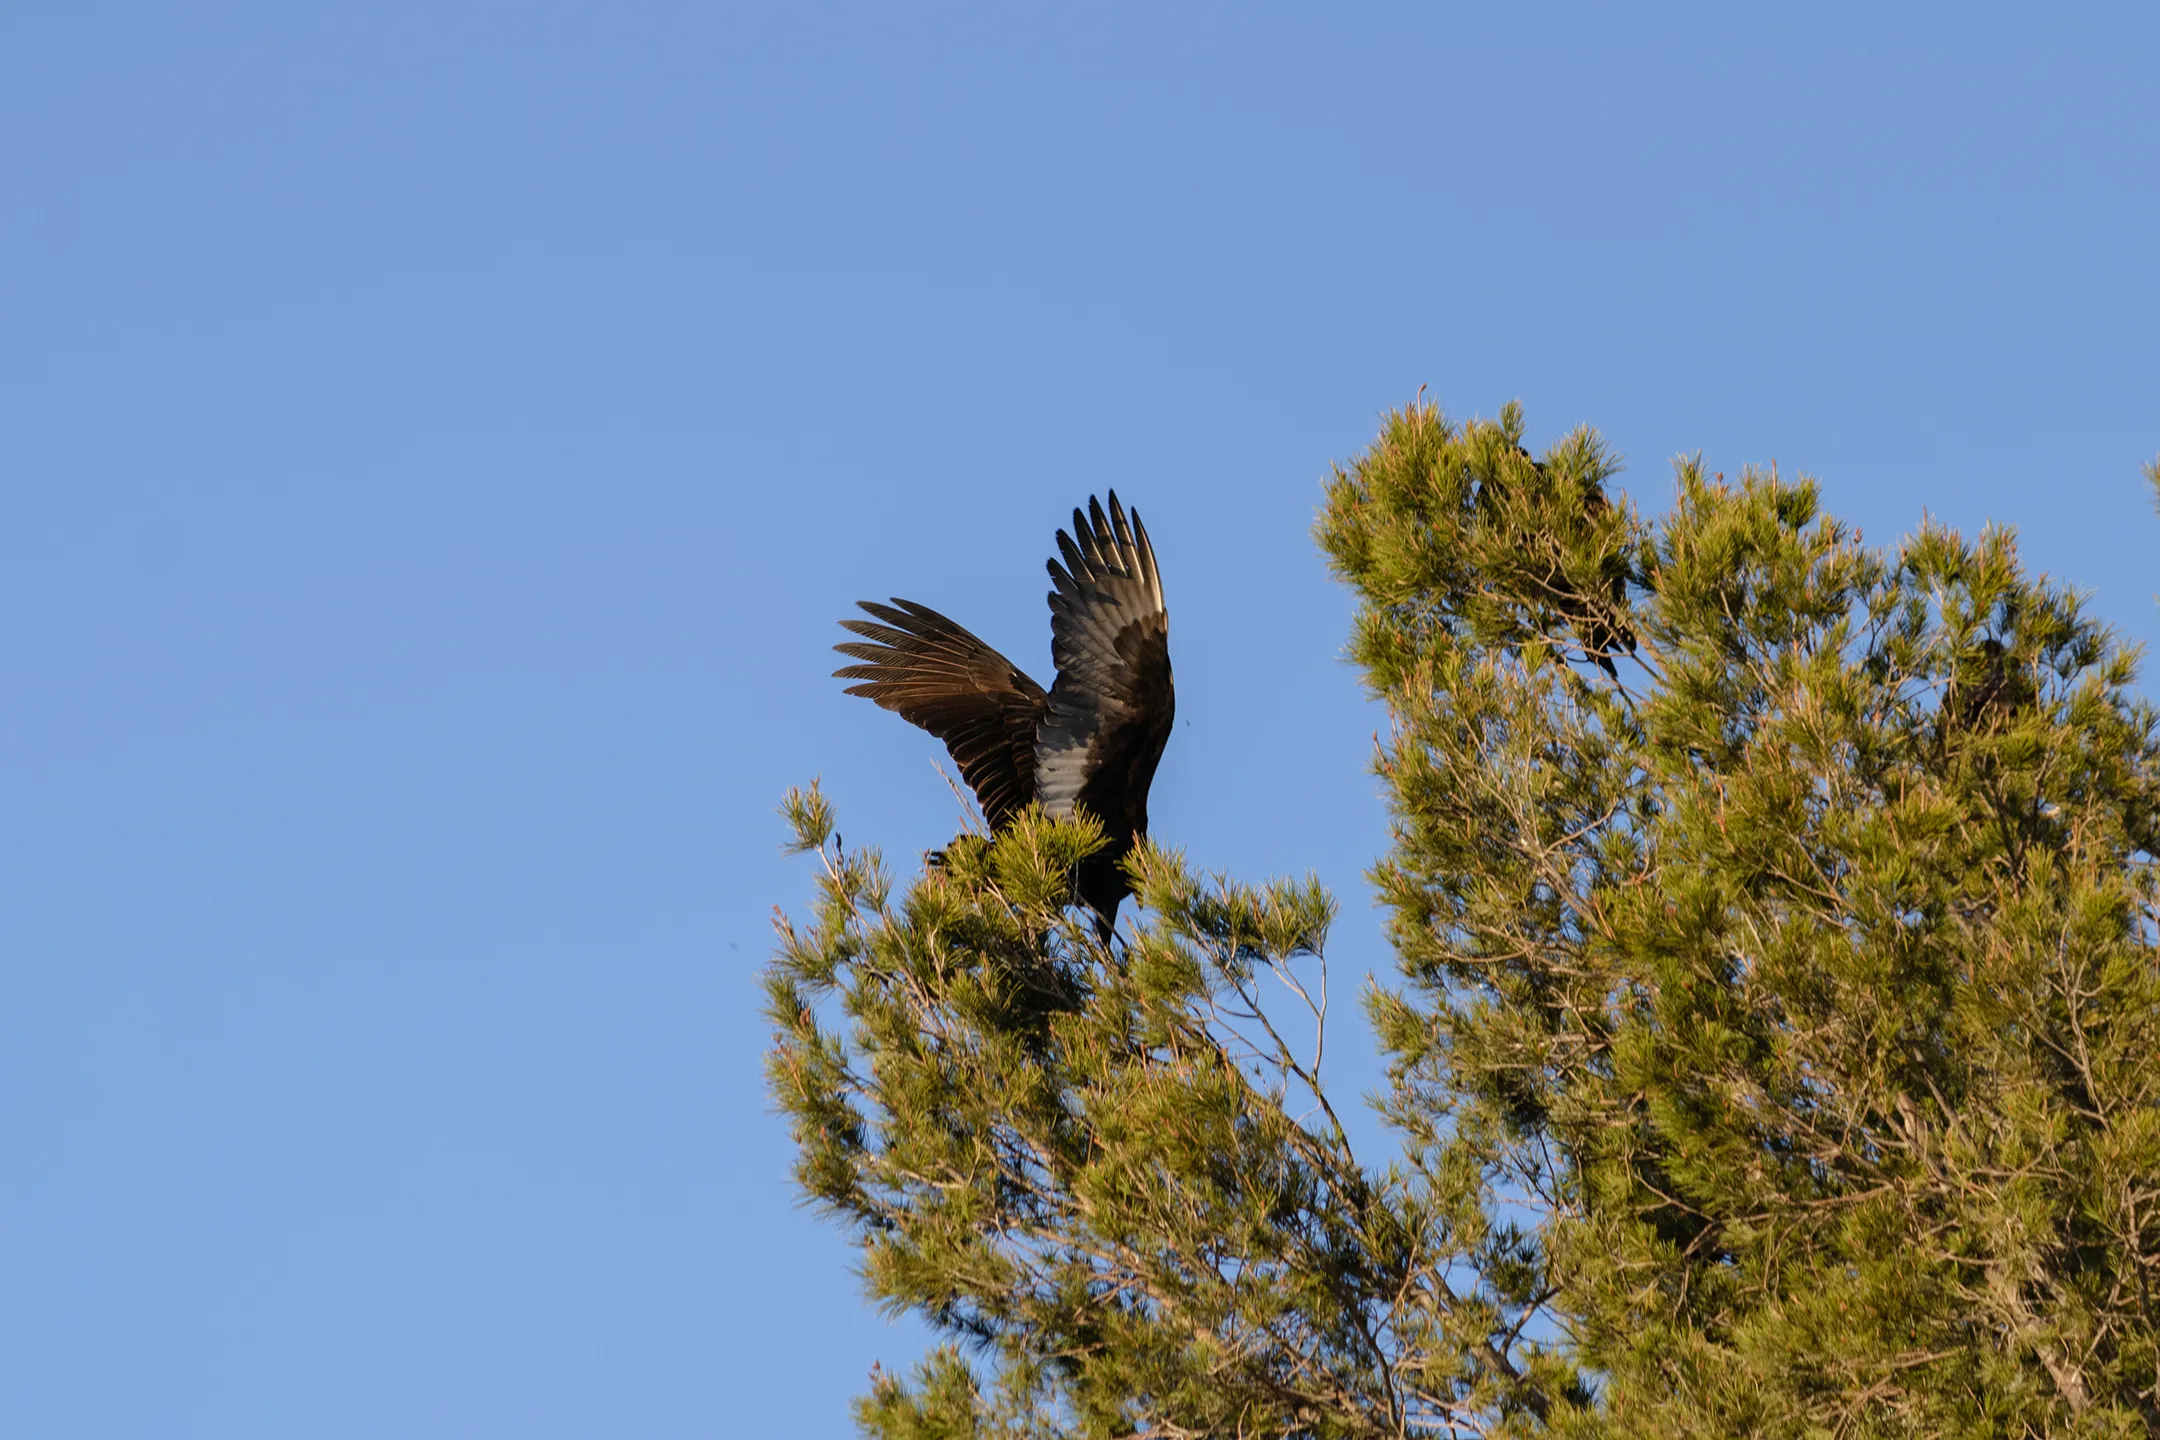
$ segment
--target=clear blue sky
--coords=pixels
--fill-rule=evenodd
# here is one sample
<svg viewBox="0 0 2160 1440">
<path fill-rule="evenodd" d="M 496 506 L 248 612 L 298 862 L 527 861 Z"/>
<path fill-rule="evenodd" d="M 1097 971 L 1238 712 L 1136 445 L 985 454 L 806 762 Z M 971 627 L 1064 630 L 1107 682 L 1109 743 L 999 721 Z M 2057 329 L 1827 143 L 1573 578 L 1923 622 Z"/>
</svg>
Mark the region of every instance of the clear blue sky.
<svg viewBox="0 0 2160 1440">
<path fill-rule="evenodd" d="M 2129 634 L 2160 637 L 2160 528 L 2136 470 L 2160 448 L 2160 165 L 2148 6 L 2070 21 L 1970 7 L 1859 7 L 1273 6 L 147 5 L 92 2 L 0 13 L 0 1434 L 27 1437 L 837 1436 L 873 1359 L 905 1364 L 922 1338 L 861 1304 L 843 1239 L 793 1204 L 786 1139 L 763 1097 L 755 987 L 771 906 L 809 893 L 770 811 L 787 785 L 823 774 L 847 837 L 907 861 L 953 828 L 933 744 L 829 680 L 834 622 L 858 596 L 909 595 L 948 610 L 1048 678 L 1043 558 L 1071 505 L 1113 483 L 1153 528 L 1171 599 L 1181 721 L 1157 783 L 1157 835 L 1248 877 L 1315 867 L 1342 895 L 1337 965 L 1386 968 L 1360 874 L 1385 840 L 1365 762 L 1376 719 L 1337 656 L 1348 610 L 1307 539 L 1320 479 L 1421 385 L 1458 416 L 1524 400 L 1536 443 L 1592 422 L 1628 457 L 1629 492 L 1662 509 L 1678 452 L 1817 474 L 1832 508 L 1889 541 L 1927 513 L 2017 526 L 2032 565 L 2075 580 Z"/>
</svg>

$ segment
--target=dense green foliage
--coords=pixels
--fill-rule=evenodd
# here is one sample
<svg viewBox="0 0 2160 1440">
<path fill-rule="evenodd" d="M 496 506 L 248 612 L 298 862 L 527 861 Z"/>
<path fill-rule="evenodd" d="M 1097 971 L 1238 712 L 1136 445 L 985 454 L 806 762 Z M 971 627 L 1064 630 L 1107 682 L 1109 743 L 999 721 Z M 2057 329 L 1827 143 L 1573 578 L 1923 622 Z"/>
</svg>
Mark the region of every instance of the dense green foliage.
<svg viewBox="0 0 2160 1440">
<path fill-rule="evenodd" d="M 1457 430 L 1420 408 L 1393 418 L 1375 448 L 1332 486 L 1322 543 L 1364 598 L 1354 650 L 1396 719 L 1382 762 L 1395 801 L 1396 849 L 1378 870 L 1408 988 L 1380 1008 L 1399 1077 L 1397 1117 L 1538 1213 L 1537 1260 L 1578 1358 L 1603 1376 L 1603 1418 L 1627 1435 L 2144 1433 L 2159 1421 L 2152 1291 L 2160 1285 L 2160 966 L 2155 966 L 2153 843 L 2160 776 L 2153 712 L 2128 694 L 2131 661 L 2063 590 L 2023 577 L 2003 532 L 1969 543 L 1931 527 L 1884 555 L 1818 512 L 1814 486 L 1751 473 L 1732 486 L 1683 464 L 1675 506 L 1654 528 L 1616 510 L 1589 527 L 1568 511 L 1605 465 L 1587 434 L 1557 448 L 1542 489 L 1513 445 L 1516 417 Z M 1627 686 L 1550 661 L 1569 629 L 1503 578 L 1509 555 L 1547 545 L 1584 595 L 1615 554 L 1632 572 L 1625 616 L 1641 647 Z"/>
<path fill-rule="evenodd" d="M 897 1437 L 1082 1434 L 1374 1436 L 1546 1399 L 1534 1386 L 1564 1378 L 1511 1342 L 1521 1309 L 1454 1291 L 1461 1241 L 1427 1196 L 1356 1164 L 1321 1079 L 1321 947 L 1333 905 L 1313 882 L 1252 889 L 1196 880 L 1175 856 L 1143 849 L 1135 864 L 1138 897 L 1155 922 L 1110 949 L 1068 904 L 1071 866 L 1102 841 L 1098 831 L 1030 817 L 995 841 L 963 836 L 895 906 L 877 857 L 838 849 L 824 799 L 814 790 L 789 801 L 799 843 L 824 859 L 820 911 L 807 930 L 784 924 L 781 957 L 769 978 L 770 1010 L 783 1029 L 771 1076 L 803 1148 L 797 1173 L 808 1193 L 859 1230 L 871 1292 L 989 1353 L 998 1383 L 985 1394 L 958 1350 L 937 1355 L 912 1385 L 885 1378 L 861 1407 L 872 1432 Z M 824 1029 L 818 1005 L 837 995 L 846 1030 Z"/>
<path fill-rule="evenodd" d="M 1394 813 L 1394 846 L 1375 870 L 1400 973 L 1368 1001 L 1391 1067 L 1381 1107 L 1405 1143 L 1385 1169 L 1352 1155 L 1319 1069 L 1320 953 L 1331 904 L 1315 885 L 1203 883 L 1161 850 L 1136 857 L 1140 921 L 1108 948 L 1064 909 L 1071 865 L 1095 837 L 1035 819 L 993 841 L 963 837 L 896 902 L 876 856 L 839 851 L 815 791 L 790 801 L 799 843 L 823 856 L 822 901 L 770 972 L 774 1091 L 796 1125 L 803 1187 L 861 1237 L 871 1291 L 955 1338 L 912 1380 L 881 1376 L 860 1409 L 876 1435 L 2142 1435 L 2160 1433 L 2159 718 L 2131 693 L 2132 657 L 2061 588 L 2023 574 L 2005 532 L 1969 541 L 1930 526 L 1885 552 L 1820 513 L 1814 485 L 1751 472 L 1733 483 L 1683 463 L 1672 509 L 1653 521 L 1604 489 L 1612 463 L 1587 431 L 1532 460 L 1516 413 L 1458 427 L 1422 404 L 1399 413 L 1329 487 L 1318 538 L 1361 602 L 1352 653 L 1393 720 L 1376 760 Z"/>
</svg>

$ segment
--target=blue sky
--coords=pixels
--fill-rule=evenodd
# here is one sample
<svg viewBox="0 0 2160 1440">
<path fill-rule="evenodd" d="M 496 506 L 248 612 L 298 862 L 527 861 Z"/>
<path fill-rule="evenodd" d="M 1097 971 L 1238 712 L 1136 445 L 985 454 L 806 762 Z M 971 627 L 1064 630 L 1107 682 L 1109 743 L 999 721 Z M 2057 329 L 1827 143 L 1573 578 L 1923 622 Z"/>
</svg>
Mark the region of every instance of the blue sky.
<svg viewBox="0 0 2160 1440">
<path fill-rule="evenodd" d="M 1377 719 L 1338 656 L 1349 608 L 1307 538 L 1320 480 L 1420 386 L 1458 416 L 1525 402 L 1535 443 L 1591 422 L 1626 456 L 1629 493 L 1660 510 L 1676 453 L 1817 474 L 1831 508 L 1887 542 L 1923 516 L 2015 525 L 2030 564 L 2074 581 L 2130 636 L 2160 638 L 2160 525 L 2136 471 L 2160 448 L 2160 144 L 2151 107 L 2152 12 L 2095 6 L 2077 23 L 1965 6 L 1788 10 L 1541 6 L 787 7 L 438 4 L 21 6 L 0 18 L 0 1135 L 0 1433 L 44 1437 L 840 1435 L 872 1360 L 906 1363 L 922 1337 L 862 1304 L 844 1240 L 793 1203 L 786 1140 L 761 1091 L 755 985 L 772 910 L 809 894 L 771 812 L 785 787 L 822 774 L 848 836 L 906 862 L 954 828 L 932 743 L 829 680 L 834 623 L 857 597 L 903 594 L 948 610 L 1047 680 L 1044 558 L 1070 507 L 1111 484 L 1149 520 L 1170 591 L 1181 716 L 1152 805 L 1158 837 L 1241 876 L 1317 870 L 1342 898 L 1338 972 L 1387 969 L 1360 874 L 1386 836 L 1365 763 Z"/>
</svg>

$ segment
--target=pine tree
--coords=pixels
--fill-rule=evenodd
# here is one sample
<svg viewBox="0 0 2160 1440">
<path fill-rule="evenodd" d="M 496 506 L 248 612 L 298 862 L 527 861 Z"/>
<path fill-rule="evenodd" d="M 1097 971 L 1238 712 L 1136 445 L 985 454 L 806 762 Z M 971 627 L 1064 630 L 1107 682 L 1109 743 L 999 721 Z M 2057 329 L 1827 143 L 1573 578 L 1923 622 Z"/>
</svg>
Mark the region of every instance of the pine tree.
<svg viewBox="0 0 2160 1440">
<path fill-rule="evenodd" d="M 1415 404 L 1330 482 L 1318 539 L 1361 603 L 1351 650 L 1392 723 L 1375 759 L 1393 810 L 1393 847 L 1375 870 L 1400 974 L 1366 998 L 1390 1065 L 1381 1108 L 1404 1143 L 1388 1165 L 1353 1155 L 1320 1065 L 1327 897 L 1313 881 L 1249 887 L 1197 877 L 1178 854 L 1145 847 L 1132 860 L 1141 919 L 1108 945 L 1069 906 L 1071 869 L 1101 835 L 1035 817 L 993 840 L 964 836 L 897 898 L 876 855 L 840 850 L 821 794 L 790 797 L 797 844 L 823 859 L 816 915 L 783 928 L 769 983 L 773 1090 L 795 1125 L 804 1190 L 859 1236 L 871 1293 L 951 1337 L 914 1377 L 879 1376 L 858 1411 L 877 1436 L 2140 1435 L 2160 1433 L 2160 903 L 2160 716 L 2132 694 L 2133 656 L 2061 586 L 2025 574 L 2006 531 L 1968 541 L 1930 523 L 1887 552 L 1820 512 L 1815 485 L 1751 471 L 1732 483 L 1683 462 L 1671 510 L 1653 519 L 1605 489 L 1615 464 L 1592 432 L 1531 457 L 1518 411 L 1459 426 Z"/>
</svg>

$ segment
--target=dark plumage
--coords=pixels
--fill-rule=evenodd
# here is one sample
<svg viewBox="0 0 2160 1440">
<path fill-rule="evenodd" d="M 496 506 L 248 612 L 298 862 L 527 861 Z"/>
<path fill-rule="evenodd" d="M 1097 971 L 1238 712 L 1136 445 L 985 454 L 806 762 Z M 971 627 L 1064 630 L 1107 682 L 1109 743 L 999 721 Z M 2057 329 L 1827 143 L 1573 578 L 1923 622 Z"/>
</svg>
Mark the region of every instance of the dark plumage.
<svg viewBox="0 0 2160 1440">
<path fill-rule="evenodd" d="M 1985 731 L 2004 724 L 2015 714 L 2031 706 L 2036 696 L 2029 676 L 2015 664 L 2000 640 L 1986 635 L 1962 659 L 1948 683 L 1937 717 L 1937 734 L 1940 741 L 1956 731 Z"/>
<path fill-rule="evenodd" d="M 1609 678 L 1618 679 L 1613 655 L 1636 650 L 1636 637 L 1626 622 L 1628 570 L 1625 555 L 1616 553 L 1606 558 L 1592 590 L 1584 590 L 1566 571 L 1557 555 L 1548 552 L 1541 562 L 1530 562 L 1530 576 L 1538 598 L 1574 629 L 1583 657 L 1603 670 Z M 1574 485 L 1582 518 L 1590 527 L 1604 524 L 1611 505 L 1597 481 L 1584 477 Z M 1514 456 L 1532 470 L 1540 487 L 1551 488 L 1555 482 L 1547 466 L 1518 443 L 1511 446 Z M 1481 488 L 1480 499 L 1489 509 L 1498 508 Z M 1537 552 L 1533 547 L 1525 546 L 1526 556 Z"/>
<path fill-rule="evenodd" d="M 1174 696 L 1163 594 L 1154 552 L 1136 511 L 1129 518 L 1111 491 L 1108 512 L 1091 497 L 1087 511 L 1074 510 L 1072 532 L 1056 535 L 1064 563 L 1049 561 L 1054 685 L 1047 691 L 986 643 L 940 613 L 912 601 L 857 602 L 874 620 L 844 619 L 841 626 L 863 639 L 833 647 L 859 662 L 833 672 L 852 683 L 846 693 L 865 696 L 943 740 L 996 832 L 1037 799 L 1053 818 L 1085 811 L 1102 824 L 1111 842 L 1079 867 L 1075 888 L 1108 935 L 1120 900 L 1131 890 L 1119 864 L 1146 830 L 1148 788 L 1174 722 Z"/>
<path fill-rule="evenodd" d="M 1577 591 L 1569 596 L 1569 602 L 1561 607 L 1577 628 L 1586 657 L 1601 668 L 1611 679 L 1617 680 L 1617 670 L 1611 656 L 1620 651 L 1632 653 L 1636 650 L 1636 636 L 1622 617 L 1627 613 L 1626 589 L 1628 576 L 1625 557 L 1617 554 L 1607 558 L 1601 572 L 1602 595 L 1594 599 Z M 1602 521 L 1611 507 L 1601 488 L 1589 483 L 1582 492 L 1584 513 L 1594 521 Z"/>
</svg>

